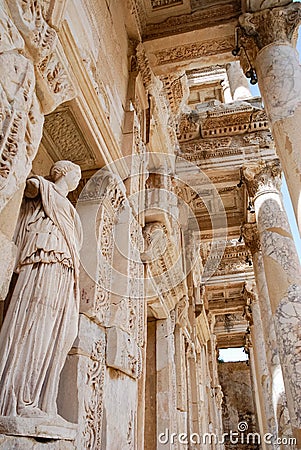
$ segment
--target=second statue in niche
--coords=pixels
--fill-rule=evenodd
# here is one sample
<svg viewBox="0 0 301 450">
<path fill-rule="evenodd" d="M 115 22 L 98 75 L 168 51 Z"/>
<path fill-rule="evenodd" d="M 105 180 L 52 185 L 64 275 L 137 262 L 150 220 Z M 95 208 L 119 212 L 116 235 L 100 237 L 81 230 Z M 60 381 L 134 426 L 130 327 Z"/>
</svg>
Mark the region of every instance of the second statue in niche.
<svg viewBox="0 0 301 450">
<path fill-rule="evenodd" d="M 18 249 L 16 270 L 18 277 L 0 335 L 0 416 L 19 416 L 29 418 L 57 417 L 56 403 L 60 374 L 69 351 L 77 335 L 79 304 L 79 252 L 82 240 L 82 231 L 79 217 L 75 209 L 66 197 L 68 193 L 77 187 L 81 177 L 80 167 L 69 161 L 59 161 L 53 165 L 50 173 L 51 181 L 39 176 L 28 179 L 18 225 L 16 242 Z"/>
</svg>

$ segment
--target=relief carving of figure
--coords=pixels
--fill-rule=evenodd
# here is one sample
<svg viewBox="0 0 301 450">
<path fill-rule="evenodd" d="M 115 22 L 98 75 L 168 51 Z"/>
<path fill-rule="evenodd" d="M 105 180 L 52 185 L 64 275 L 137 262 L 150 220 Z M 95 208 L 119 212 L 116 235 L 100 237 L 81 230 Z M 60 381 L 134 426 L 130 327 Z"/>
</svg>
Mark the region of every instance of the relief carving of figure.
<svg viewBox="0 0 301 450">
<path fill-rule="evenodd" d="M 67 355 L 77 335 L 79 304 L 79 254 L 82 238 L 82 230 L 79 217 L 75 209 L 66 197 L 68 193 L 76 188 L 81 178 L 80 167 L 69 161 L 58 161 L 53 166 L 50 173 L 51 182 L 38 175 L 28 179 L 16 233 L 16 241 L 18 252 L 15 271 L 18 275 L 6 316 L 0 334 L 0 415 L 5 416 L 40 417 L 57 417 L 56 401 L 60 374 Z"/>
</svg>

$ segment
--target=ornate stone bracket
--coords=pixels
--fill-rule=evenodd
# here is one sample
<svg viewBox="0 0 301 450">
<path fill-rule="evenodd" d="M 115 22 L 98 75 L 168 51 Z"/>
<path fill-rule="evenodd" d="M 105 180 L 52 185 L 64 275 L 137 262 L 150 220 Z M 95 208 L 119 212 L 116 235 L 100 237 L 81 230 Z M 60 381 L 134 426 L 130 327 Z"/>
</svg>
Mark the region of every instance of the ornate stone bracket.
<svg viewBox="0 0 301 450">
<path fill-rule="evenodd" d="M 259 251 L 260 251 L 261 247 L 258 230 L 257 227 L 256 223 L 245 223 L 241 228 L 241 234 L 244 240 L 245 244 L 249 249 L 250 250 L 252 255 L 253 255 Z"/>
<path fill-rule="evenodd" d="M 258 298 L 257 294 L 255 290 L 256 289 L 255 284 L 254 282 L 245 282 L 244 285 L 242 292 L 242 295 L 246 303 L 244 309 L 244 311 L 243 315 L 248 322 L 250 327 L 251 326 L 253 325 L 253 320 L 252 309 L 251 305 L 257 302 L 258 302 Z"/>
</svg>

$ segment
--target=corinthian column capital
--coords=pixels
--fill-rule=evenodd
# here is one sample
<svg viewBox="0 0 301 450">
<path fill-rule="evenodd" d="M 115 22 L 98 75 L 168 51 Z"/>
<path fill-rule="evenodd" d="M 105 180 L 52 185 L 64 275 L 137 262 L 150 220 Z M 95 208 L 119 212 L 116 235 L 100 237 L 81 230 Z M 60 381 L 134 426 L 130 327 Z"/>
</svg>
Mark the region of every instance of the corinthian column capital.
<svg viewBox="0 0 301 450">
<path fill-rule="evenodd" d="M 272 192 L 279 191 L 281 186 L 281 170 L 280 163 L 278 159 L 268 162 L 260 161 L 257 163 L 252 163 L 242 166 L 242 180 L 245 184 L 249 195 L 251 198 L 255 198 L 259 193 L 268 192 Z"/>
<path fill-rule="evenodd" d="M 245 223 L 241 228 L 241 234 L 244 240 L 246 246 L 250 251 L 253 256 L 256 253 L 261 250 L 259 235 L 256 223 Z"/>
<path fill-rule="evenodd" d="M 259 50 L 270 44 L 277 42 L 291 42 L 294 31 L 301 21 L 301 3 L 292 3 L 286 6 L 277 7 L 266 9 L 252 13 L 247 13 L 240 16 L 239 21 L 244 34 L 253 38 Z"/>
</svg>

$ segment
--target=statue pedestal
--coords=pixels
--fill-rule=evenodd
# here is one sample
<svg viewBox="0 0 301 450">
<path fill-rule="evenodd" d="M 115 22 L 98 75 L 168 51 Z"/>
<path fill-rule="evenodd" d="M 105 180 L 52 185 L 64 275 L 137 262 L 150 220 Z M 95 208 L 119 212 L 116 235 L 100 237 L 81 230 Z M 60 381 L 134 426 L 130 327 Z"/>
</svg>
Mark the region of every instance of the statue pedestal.
<svg viewBox="0 0 301 450">
<path fill-rule="evenodd" d="M 0 434 L 19 436 L 36 437 L 52 439 L 74 440 L 76 436 L 77 424 L 71 423 L 58 416 L 54 417 L 32 418 L 28 418 L 17 416 L 0 416 Z"/>
</svg>

